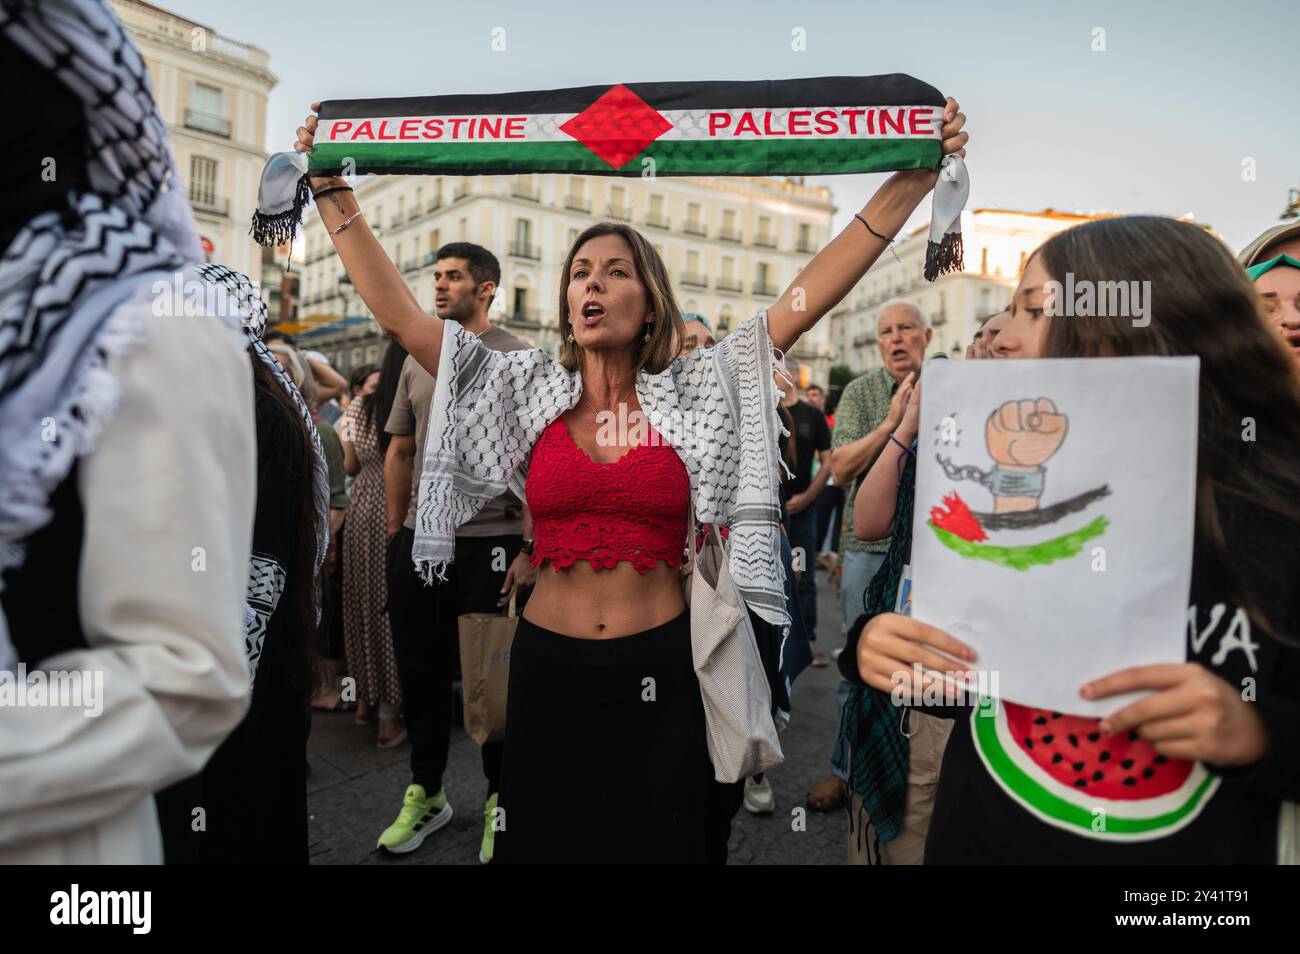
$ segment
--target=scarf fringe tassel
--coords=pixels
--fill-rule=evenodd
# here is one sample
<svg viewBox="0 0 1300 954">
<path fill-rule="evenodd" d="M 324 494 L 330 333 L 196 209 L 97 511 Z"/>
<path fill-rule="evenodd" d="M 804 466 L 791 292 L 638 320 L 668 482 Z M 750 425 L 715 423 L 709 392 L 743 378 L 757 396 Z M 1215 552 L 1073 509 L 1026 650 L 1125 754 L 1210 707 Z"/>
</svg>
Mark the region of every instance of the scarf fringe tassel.
<svg viewBox="0 0 1300 954">
<path fill-rule="evenodd" d="M 292 242 L 295 237 L 310 195 L 309 178 L 305 175 L 299 179 L 296 187 L 292 206 L 281 213 L 269 214 L 258 211 L 254 213 L 250 229 L 250 234 L 258 245 L 264 247 L 272 247 Z"/>
<path fill-rule="evenodd" d="M 940 243 L 928 242 L 924 270 L 924 276 L 927 281 L 933 281 L 943 274 L 962 270 L 964 266 L 962 235 L 960 232 L 950 232 L 945 234 Z"/>
<path fill-rule="evenodd" d="M 436 582 L 447 582 L 447 572 L 448 560 L 419 560 L 417 564 L 417 571 L 426 587 L 432 585 Z"/>
</svg>

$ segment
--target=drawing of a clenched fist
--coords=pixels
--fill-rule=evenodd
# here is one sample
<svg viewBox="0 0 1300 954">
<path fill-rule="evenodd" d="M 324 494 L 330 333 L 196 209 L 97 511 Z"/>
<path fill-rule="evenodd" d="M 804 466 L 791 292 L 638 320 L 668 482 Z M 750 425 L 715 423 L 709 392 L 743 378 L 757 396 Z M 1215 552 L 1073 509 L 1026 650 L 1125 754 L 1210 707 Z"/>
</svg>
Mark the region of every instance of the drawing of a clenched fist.
<svg viewBox="0 0 1300 954">
<path fill-rule="evenodd" d="M 1027 399 L 1005 402 L 990 415 L 986 424 L 986 442 L 990 455 L 999 465 L 1015 467 L 1036 467 L 1051 457 L 1059 449 L 1066 436 L 1069 418 L 1057 412 L 1057 408 L 1049 398 L 1039 398 L 1035 401 Z"/>
</svg>

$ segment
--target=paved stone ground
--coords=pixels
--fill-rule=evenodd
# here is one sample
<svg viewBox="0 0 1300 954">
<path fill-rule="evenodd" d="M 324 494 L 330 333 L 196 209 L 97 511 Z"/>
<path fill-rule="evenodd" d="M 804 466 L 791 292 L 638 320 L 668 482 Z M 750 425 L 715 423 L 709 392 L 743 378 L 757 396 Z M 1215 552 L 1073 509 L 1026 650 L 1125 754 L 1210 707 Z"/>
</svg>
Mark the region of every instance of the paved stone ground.
<svg viewBox="0 0 1300 954">
<path fill-rule="evenodd" d="M 383 751 L 374 744 L 376 725 L 357 726 L 350 714 L 314 713 L 308 754 L 312 769 L 308 789 L 310 855 L 312 864 L 477 864 L 485 790 L 478 747 L 458 728 L 453 729 L 445 785 L 455 813 L 452 821 L 411 855 L 396 859 L 375 850 L 376 837 L 396 817 L 409 776 L 409 746 Z M 786 761 L 769 775 L 778 808 L 773 816 L 756 817 L 741 808 L 731 828 L 729 864 L 843 864 L 846 858 L 847 820 L 843 811 L 826 816 L 800 810 L 805 830 L 795 830 L 793 809 L 801 809 L 808 789 L 826 775 L 837 722 L 835 691 L 840 676 L 834 665 L 804 670 L 795 685 L 792 722 L 781 738 Z M 832 587 L 819 572 L 819 635 L 825 652 L 840 644 L 839 612 Z"/>
</svg>

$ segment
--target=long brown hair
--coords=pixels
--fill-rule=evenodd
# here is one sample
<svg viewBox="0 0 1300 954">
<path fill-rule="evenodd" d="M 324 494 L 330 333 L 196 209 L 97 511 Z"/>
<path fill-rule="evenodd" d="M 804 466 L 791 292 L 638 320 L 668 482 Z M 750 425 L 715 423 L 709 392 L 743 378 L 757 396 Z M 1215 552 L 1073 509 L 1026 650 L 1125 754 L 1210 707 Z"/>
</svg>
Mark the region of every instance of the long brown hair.
<svg viewBox="0 0 1300 954">
<path fill-rule="evenodd" d="M 589 227 L 578 236 L 565 259 L 559 289 L 559 323 L 562 339 L 559 361 L 566 370 L 572 373 L 581 369 L 580 345 L 569 340 L 570 328 L 568 300 L 568 287 L 573 261 L 581 247 L 591 239 L 607 235 L 617 235 L 627 241 L 632 250 L 635 270 L 646 289 L 648 306 L 650 311 L 651 335 L 649 342 L 637 339 L 638 351 L 634 364 L 635 370 L 656 374 L 664 371 L 678 354 L 685 335 L 685 327 L 681 311 L 676 301 L 667 269 L 654 246 L 636 230 L 624 224 L 612 222 L 600 222 Z"/>
<path fill-rule="evenodd" d="M 1149 281 L 1148 326 L 1138 327 L 1125 317 L 1056 318 L 1048 325 L 1044 357 L 1152 355 L 1194 355 L 1200 358 L 1196 535 L 1231 592 L 1266 633 L 1282 638 L 1283 620 L 1268 619 L 1241 582 L 1253 576 L 1257 591 L 1276 586 L 1289 589 L 1286 575 L 1295 569 L 1253 565 L 1245 571 L 1240 555 L 1252 552 L 1251 540 L 1234 539 L 1225 516 L 1231 504 L 1245 503 L 1268 510 L 1292 535 L 1300 535 L 1300 377 L 1279 339 L 1260 316 L 1255 289 L 1242 268 L 1221 242 L 1196 225 L 1160 217 L 1136 216 L 1093 221 L 1056 234 L 1034 253 L 1058 283 L 1071 273 L 1076 283 Z M 1250 421 L 1259 440 L 1243 439 Z"/>
</svg>

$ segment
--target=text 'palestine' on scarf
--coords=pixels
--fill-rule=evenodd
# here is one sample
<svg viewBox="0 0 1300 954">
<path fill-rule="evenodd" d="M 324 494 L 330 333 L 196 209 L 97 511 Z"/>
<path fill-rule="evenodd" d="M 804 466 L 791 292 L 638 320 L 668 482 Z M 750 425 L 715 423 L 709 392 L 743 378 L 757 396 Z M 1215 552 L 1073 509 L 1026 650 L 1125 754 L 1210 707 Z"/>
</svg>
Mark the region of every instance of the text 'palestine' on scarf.
<svg viewBox="0 0 1300 954">
<path fill-rule="evenodd" d="M 945 98 L 933 87 L 902 73 L 868 77 L 831 77 L 768 81 L 636 83 L 512 93 L 328 101 L 321 103 L 313 153 L 283 152 L 272 155 L 263 171 L 251 233 L 259 245 L 270 246 L 293 240 L 309 195 L 307 176 L 394 174 L 473 175 L 551 173 L 629 176 L 763 176 L 849 174 L 915 169 L 938 169 L 924 273 L 928 280 L 963 267 L 960 218 L 970 187 L 964 164 L 958 156 L 943 157 L 941 135 Z"/>
</svg>

